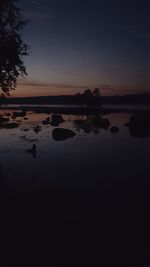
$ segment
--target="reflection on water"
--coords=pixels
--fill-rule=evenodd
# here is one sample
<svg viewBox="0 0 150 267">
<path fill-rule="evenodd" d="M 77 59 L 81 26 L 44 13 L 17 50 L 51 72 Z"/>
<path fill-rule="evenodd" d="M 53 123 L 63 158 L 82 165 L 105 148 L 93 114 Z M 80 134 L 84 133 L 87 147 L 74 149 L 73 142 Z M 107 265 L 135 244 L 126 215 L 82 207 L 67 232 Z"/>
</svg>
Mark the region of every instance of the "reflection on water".
<svg viewBox="0 0 150 267">
<path fill-rule="evenodd" d="M 146 175 L 145 167 L 148 171 L 147 175 L 150 174 L 147 164 L 148 160 L 149 139 L 150 135 L 149 129 L 148 118 L 144 120 L 142 116 L 123 113 L 112 113 L 104 115 L 99 114 L 93 115 L 79 115 L 49 114 L 49 115 L 31 112 L 17 111 L 13 110 L 8 112 L 4 109 L 0 116 L 0 147 L 1 161 L 8 184 L 11 183 L 11 186 L 19 186 L 30 185 L 35 186 L 36 180 L 40 179 L 42 172 L 42 179 L 39 184 L 48 184 L 60 182 L 69 189 L 74 190 L 75 184 L 80 190 L 82 186 L 86 191 L 88 187 L 96 186 L 102 178 L 110 181 L 114 172 L 116 179 L 122 179 L 128 176 L 132 178 L 141 175 L 142 167 L 145 175 Z M 71 164 L 73 173 L 69 182 L 66 174 L 70 169 L 69 161 Z M 32 176 L 36 177 L 33 185 L 30 180 Z M 134 160 L 130 167 L 129 158 Z M 147 137 L 146 139 L 136 138 L 132 138 L 135 137 Z M 127 170 L 123 174 L 122 169 Z M 94 180 L 92 175 L 91 177 L 91 172 L 94 174 Z M 31 156 L 36 160 L 32 161 Z M 25 166 L 31 166 L 28 168 Z"/>
<path fill-rule="evenodd" d="M 27 149 L 26 152 L 32 154 L 33 158 L 36 158 L 36 154 L 37 152 L 36 148 L 36 144 L 33 144 L 31 149 Z"/>
<path fill-rule="evenodd" d="M 9 214 L 15 220 L 11 232 L 20 235 L 19 228 L 23 227 L 24 231 L 21 230 L 21 234 L 37 243 L 43 247 L 44 253 L 47 248 L 46 241 L 52 245 L 51 250 L 56 252 L 59 245 L 59 254 L 66 239 L 68 243 L 63 250 L 61 258 L 66 248 L 72 260 L 74 254 L 71 250 L 69 244 L 73 245 L 72 240 L 82 249 L 79 239 L 87 250 L 92 256 L 92 264 L 95 251 L 99 247 L 95 245 L 92 252 L 88 247 L 89 241 L 93 243 L 96 235 L 100 241 L 105 254 L 109 243 L 113 256 L 116 250 L 122 258 L 125 248 L 120 250 L 124 243 L 128 245 L 128 249 L 134 246 L 136 254 L 140 246 L 148 248 L 146 238 L 142 236 L 142 231 L 138 230 L 138 239 L 136 233 L 141 225 L 138 218 L 143 218 L 142 229 L 148 229 L 149 221 L 147 215 L 149 211 L 150 168 L 149 159 L 150 144 L 149 123 L 149 115 L 145 119 L 145 114 L 117 113 L 79 115 L 49 114 L 30 112 L 23 113 L 15 110 L 2 110 L 0 114 L 0 181 L 1 203 L 5 203 L 5 211 L 10 211 L 4 216 L 6 225 L 10 221 Z M 83 258 L 88 256 L 81 253 Z M 140 133 L 147 130 L 147 134 Z M 108 239 L 106 251 L 105 243 Z M 9 198 L 12 202 L 7 202 Z M 13 209 L 13 217 L 11 214 Z M 114 247 L 114 239 L 116 242 Z"/>
</svg>

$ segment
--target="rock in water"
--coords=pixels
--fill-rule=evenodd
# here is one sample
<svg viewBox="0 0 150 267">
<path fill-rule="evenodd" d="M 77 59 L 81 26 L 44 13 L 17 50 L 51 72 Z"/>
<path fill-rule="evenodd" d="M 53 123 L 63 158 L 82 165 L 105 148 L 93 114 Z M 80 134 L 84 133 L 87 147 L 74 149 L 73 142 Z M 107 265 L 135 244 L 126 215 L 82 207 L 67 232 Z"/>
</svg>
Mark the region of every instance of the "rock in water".
<svg viewBox="0 0 150 267">
<path fill-rule="evenodd" d="M 14 122 L 10 123 L 5 123 L 2 125 L 0 125 L 0 128 L 7 129 L 13 129 L 19 127 L 20 124 L 16 123 L 12 123 Z"/>
<path fill-rule="evenodd" d="M 129 122 L 124 125 L 128 127 L 129 127 L 130 132 L 133 137 L 150 137 L 150 113 L 148 112 L 142 112 L 138 114 L 136 114 L 131 116 Z"/>
<path fill-rule="evenodd" d="M 39 125 L 35 125 L 37 126 L 33 127 L 34 132 L 37 134 L 41 131 L 41 127 Z"/>
<path fill-rule="evenodd" d="M 26 115 L 26 111 L 24 110 L 20 112 L 13 112 L 13 114 L 12 118 L 15 119 L 18 117 L 25 117 Z"/>
<path fill-rule="evenodd" d="M 52 133 L 52 136 L 55 141 L 62 141 L 67 139 L 70 138 L 74 137 L 76 135 L 73 131 L 69 129 L 59 128 L 55 128 Z"/>
<path fill-rule="evenodd" d="M 47 117 L 46 119 L 41 122 L 45 125 L 51 124 L 50 123 L 50 117 Z"/>
<path fill-rule="evenodd" d="M 9 121 L 9 118 L 2 117 L 0 114 L 0 124 L 1 124 L 5 123 Z"/>
<path fill-rule="evenodd" d="M 112 127 L 111 127 L 110 131 L 115 134 L 116 133 L 120 132 L 119 131 L 119 128 L 115 126 L 114 126 Z"/>
</svg>

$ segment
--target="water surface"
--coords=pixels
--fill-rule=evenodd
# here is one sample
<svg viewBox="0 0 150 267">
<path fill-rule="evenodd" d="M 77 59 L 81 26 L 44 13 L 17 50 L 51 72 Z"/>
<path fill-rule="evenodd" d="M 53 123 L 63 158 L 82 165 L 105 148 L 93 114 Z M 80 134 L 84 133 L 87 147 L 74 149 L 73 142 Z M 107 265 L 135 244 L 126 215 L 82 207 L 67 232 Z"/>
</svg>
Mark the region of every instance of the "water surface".
<svg viewBox="0 0 150 267">
<path fill-rule="evenodd" d="M 21 237 L 44 246 L 44 251 L 51 247 L 52 251 L 58 248 L 62 258 L 66 259 L 64 250 L 70 251 L 67 259 L 71 261 L 72 266 L 76 265 L 82 254 L 82 262 L 86 259 L 98 263 L 98 253 L 96 249 L 101 250 L 103 256 L 105 255 L 107 261 L 107 250 L 115 262 L 125 263 L 121 260 L 126 250 L 126 261 L 130 260 L 134 263 L 137 259 L 142 260 L 149 247 L 149 212 L 150 166 L 149 161 L 150 139 L 148 135 L 141 137 L 138 133 L 134 134 L 126 124 L 134 114 L 124 112 L 89 115 L 71 115 L 60 114 L 63 119 L 61 123 L 52 122 L 52 114 L 29 112 L 24 116 L 13 116 L 14 112 L 19 112 L 14 110 L 1 110 L 0 115 L 5 118 L 9 118 L 8 123 L 19 123 L 16 127 L 9 128 L 2 124 L 0 130 L 0 171 L 1 201 L 4 214 L 4 228 L 9 236 L 14 234 L 15 238 L 21 235 Z M 54 130 L 59 128 L 70 130 L 65 136 L 54 136 Z M 60 259 L 54 260 L 52 255 L 51 260 L 55 265 L 58 260 L 58 265 L 53 266 L 61 266 Z M 86 247 L 88 254 L 81 253 L 82 246 Z M 79 249 L 77 258 L 73 260 L 74 252 Z M 70 243 L 64 248 L 64 240 Z M 94 242 L 99 242 L 99 245 L 91 245 Z M 135 256 L 140 251 L 139 258 Z"/>
</svg>

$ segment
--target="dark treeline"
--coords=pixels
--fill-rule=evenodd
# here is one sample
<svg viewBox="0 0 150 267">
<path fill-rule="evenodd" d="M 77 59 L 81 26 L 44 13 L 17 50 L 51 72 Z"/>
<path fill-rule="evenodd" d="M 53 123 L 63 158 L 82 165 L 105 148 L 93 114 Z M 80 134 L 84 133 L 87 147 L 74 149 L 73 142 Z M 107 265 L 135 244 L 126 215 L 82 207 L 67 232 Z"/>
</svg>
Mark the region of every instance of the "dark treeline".
<svg viewBox="0 0 150 267">
<path fill-rule="evenodd" d="M 73 95 L 53 96 L 44 96 L 16 98 L 2 97 L 0 99 L 0 103 L 3 104 L 47 104 L 64 105 L 62 104 L 73 105 L 73 104 L 80 105 L 84 104 L 91 105 L 112 104 L 150 104 L 150 94 L 148 93 L 146 94 L 129 95 L 121 96 L 93 96 L 79 95 L 71 96 Z"/>
</svg>

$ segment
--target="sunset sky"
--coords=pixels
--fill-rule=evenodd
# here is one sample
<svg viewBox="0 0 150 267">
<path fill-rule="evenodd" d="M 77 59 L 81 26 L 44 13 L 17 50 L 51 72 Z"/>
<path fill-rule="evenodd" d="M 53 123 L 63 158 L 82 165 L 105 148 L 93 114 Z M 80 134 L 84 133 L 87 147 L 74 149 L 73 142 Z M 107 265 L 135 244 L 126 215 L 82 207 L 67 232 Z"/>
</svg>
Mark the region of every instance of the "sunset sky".
<svg viewBox="0 0 150 267">
<path fill-rule="evenodd" d="M 122 94 L 150 91 L 150 81 L 149 77 L 150 67 L 150 0 L 121 0 L 107 0 L 103 1 L 97 0 L 57 0 L 53 1 L 49 0 L 20 0 L 19 4 L 26 18 L 30 20 L 23 32 L 24 39 L 31 47 L 31 54 L 24 60 L 27 68 L 28 78 L 20 80 L 16 91 L 11 96 L 74 94 L 87 88 L 99 87 L 103 95 Z"/>
</svg>

